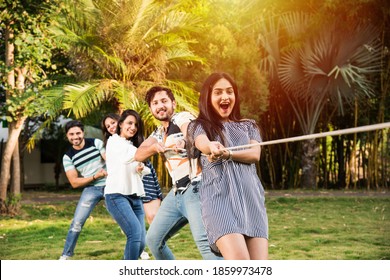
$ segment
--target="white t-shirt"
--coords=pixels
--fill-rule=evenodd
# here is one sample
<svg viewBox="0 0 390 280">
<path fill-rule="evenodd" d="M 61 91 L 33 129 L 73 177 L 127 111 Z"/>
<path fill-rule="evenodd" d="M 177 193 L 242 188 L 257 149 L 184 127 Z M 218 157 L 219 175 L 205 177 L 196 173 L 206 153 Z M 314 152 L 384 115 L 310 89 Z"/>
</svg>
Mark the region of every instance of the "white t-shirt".
<svg viewBox="0 0 390 280">
<path fill-rule="evenodd" d="M 142 180 L 142 176 L 150 173 L 150 169 L 145 165 L 141 175 L 135 170 L 139 163 L 140 162 L 134 161 L 134 156 L 137 149 L 132 143 L 116 134 L 114 134 L 108 139 L 106 147 L 106 162 L 108 177 L 107 175 L 106 183 L 105 194 L 119 193 L 125 195 L 131 195 L 144 196 L 145 194 Z"/>
</svg>

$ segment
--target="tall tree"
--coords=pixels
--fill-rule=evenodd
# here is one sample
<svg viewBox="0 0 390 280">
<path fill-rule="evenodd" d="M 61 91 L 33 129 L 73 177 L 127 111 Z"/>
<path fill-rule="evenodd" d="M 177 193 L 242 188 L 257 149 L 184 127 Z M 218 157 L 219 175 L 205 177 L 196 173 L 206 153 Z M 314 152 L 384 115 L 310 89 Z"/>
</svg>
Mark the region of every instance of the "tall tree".
<svg viewBox="0 0 390 280">
<path fill-rule="evenodd" d="M 378 38 L 378 29 L 366 23 L 350 22 L 346 25 L 339 20 L 332 18 L 332 22 L 324 20 L 320 23 L 308 14 L 296 12 L 282 14 L 276 21 L 274 17 L 264 22 L 259 42 L 265 53 L 262 62 L 263 68 L 269 72 L 272 83 L 278 85 L 274 88 L 281 89 L 292 107 L 303 134 L 309 134 L 314 133 L 321 113 L 327 103 L 333 103 L 343 112 L 345 104 L 352 101 L 357 97 L 374 95 L 374 86 L 370 75 L 379 73 L 381 64 L 380 57 L 381 44 Z M 301 186 L 307 188 L 316 187 L 316 158 L 319 150 L 315 140 L 308 140 L 303 143 L 301 165 L 302 174 L 301 181 Z"/>
<path fill-rule="evenodd" d="M 202 84 L 206 78 L 211 72 L 220 71 L 226 72 L 232 75 L 239 86 L 240 92 L 240 99 L 243 116 L 259 120 L 259 116 L 267 109 L 268 101 L 268 93 L 267 82 L 260 71 L 258 62 L 255 58 L 259 56 L 257 42 L 258 28 L 256 24 L 257 18 L 261 17 L 263 8 L 257 1 L 249 0 L 204 0 L 200 1 L 196 1 L 196 5 L 191 4 L 193 8 L 188 10 L 192 13 L 195 13 L 204 19 L 205 28 L 210 31 L 197 34 L 193 37 L 200 43 L 192 46 L 195 53 L 206 59 L 206 65 L 202 65 L 195 63 L 181 69 L 179 73 L 169 73 L 182 79 L 194 81 L 196 90 L 200 90 Z"/>
<path fill-rule="evenodd" d="M 193 32 L 199 32 L 201 26 L 199 18 L 185 12 L 181 7 L 179 1 L 129 0 L 120 1 L 98 0 L 91 1 L 85 0 L 71 1 L 63 21 L 58 29 L 58 37 L 68 42 L 72 47 L 70 51 L 74 54 L 72 64 L 79 78 L 79 83 L 68 84 L 65 88 L 64 107 L 77 118 L 86 116 L 106 102 L 110 102 L 116 105 L 118 112 L 128 107 L 139 111 L 146 123 L 153 124 L 153 120 L 143 101 L 143 95 L 149 86 L 157 84 L 164 84 L 170 86 L 174 91 L 179 104 L 188 110 L 196 112 L 194 105 L 196 101 L 195 94 L 192 88 L 187 85 L 176 80 L 167 79 L 167 73 L 186 63 L 202 60 L 191 52 L 189 46 L 192 42 L 189 35 Z"/>
<path fill-rule="evenodd" d="M 70 67 L 76 74 L 77 81 L 66 85 L 64 95 L 63 105 L 70 117 L 77 118 L 88 117 L 92 114 L 103 114 L 108 107 L 119 113 L 124 109 L 131 108 L 138 111 L 146 124 L 146 133 L 150 133 L 157 123 L 149 111 L 144 101 L 144 95 L 148 87 L 156 84 L 168 86 L 173 90 L 180 110 L 184 109 L 197 115 L 197 95 L 193 88 L 193 83 L 174 78 L 170 78 L 167 74 L 176 71 L 180 71 L 181 67 L 195 62 L 203 64 L 203 60 L 191 51 L 190 46 L 197 42 L 190 37 L 194 33 L 203 31 L 201 17 L 186 12 L 187 3 L 183 1 L 169 0 L 125 0 L 121 1 L 103 0 L 77 0 L 75 1 L 64 1 L 66 10 L 57 29 L 57 37 L 71 46 L 69 51 L 71 59 Z M 154 162 L 160 179 L 163 184 L 170 178 L 163 167 L 160 157 L 156 157 Z"/>
<path fill-rule="evenodd" d="M 47 70 L 55 66 L 51 64 L 51 52 L 55 47 L 49 28 L 58 11 L 59 4 L 55 1 L 39 1 L 5 0 L 0 3 L 0 33 L 1 37 L 0 45 L 3 50 L 0 65 L 2 82 L 6 90 L 6 101 L 5 112 L 9 126 L 9 136 L 3 154 L 1 165 L 0 196 L 0 213 L 9 213 L 18 208 L 18 203 L 6 203 L 13 200 L 7 197 L 7 190 L 11 175 L 11 157 L 13 164 L 13 171 L 12 175 L 13 183 L 13 192 L 14 200 L 20 191 L 20 169 L 18 139 L 27 116 L 44 113 L 46 106 L 42 106 L 47 99 L 43 101 L 40 94 L 43 87 L 50 85 L 50 81 L 47 76 Z"/>
</svg>

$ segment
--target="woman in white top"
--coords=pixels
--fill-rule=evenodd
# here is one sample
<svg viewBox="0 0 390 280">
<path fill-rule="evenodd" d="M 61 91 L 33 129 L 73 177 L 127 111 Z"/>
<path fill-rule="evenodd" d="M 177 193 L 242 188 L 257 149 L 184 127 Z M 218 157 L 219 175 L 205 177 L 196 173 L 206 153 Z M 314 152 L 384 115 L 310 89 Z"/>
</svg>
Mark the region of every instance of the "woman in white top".
<svg viewBox="0 0 390 280">
<path fill-rule="evenodd" d="M 108 139 L 106 149 L 106 162 L 108 175 L 106 180 L 105 197 L 107 208 L 109 212 L 119 225 L 126 236 L 127 240 L 124 252 L 124 259 L 129 260 L 137 260 L 145 247 L 145 237 L 146 233 L 145 226 L 145 216 L 141 197 L 145 195 L 142 179 L 143 175 L 150 173 L 150 169 L 146 167 L 141 163 L 134 161 L 134 155 L 143 138 L 143 123 L 138 113 L 133 110 L 125 110 L 122 114 L 119 120 L 116 133 Z"/>
<path fill-rule="evenodd" d="M 163 196 L 160 185 L 158 179 L 156 171 L 151 162 L 148 160 L 144 162 L 145 166 L 149 168 L 152 173 L 145 175 L 142 179 L 144 187 L 145 195 L 146 196 L 142 197 L 144 210 L 145 212 L 146 222 L 150 225 L 154 218 L 160 206 Z M 103 117 L 101 125 L 101 130 L 102 128 L 104 146 L 106 146 L 107 141 L 112 135 L 116 133 L 117 125 L 120 118 L 120 115 L 113 113 L 109 113 Z"/>
</svg>

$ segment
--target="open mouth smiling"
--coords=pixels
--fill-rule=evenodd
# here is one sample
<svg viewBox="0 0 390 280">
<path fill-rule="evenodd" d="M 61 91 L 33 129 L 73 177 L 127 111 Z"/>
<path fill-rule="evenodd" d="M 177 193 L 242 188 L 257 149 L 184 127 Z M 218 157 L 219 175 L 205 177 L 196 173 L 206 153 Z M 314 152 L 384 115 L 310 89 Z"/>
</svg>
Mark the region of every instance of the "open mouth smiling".
<svg viewBox="0 0 390 280">
<path fill-rule="evenodd" d="M 220 107 L 222 110 L 227 110 L 229 108 L 230 104 L 231 103 L 222 103 L 221 102 Z"/>
</svg>

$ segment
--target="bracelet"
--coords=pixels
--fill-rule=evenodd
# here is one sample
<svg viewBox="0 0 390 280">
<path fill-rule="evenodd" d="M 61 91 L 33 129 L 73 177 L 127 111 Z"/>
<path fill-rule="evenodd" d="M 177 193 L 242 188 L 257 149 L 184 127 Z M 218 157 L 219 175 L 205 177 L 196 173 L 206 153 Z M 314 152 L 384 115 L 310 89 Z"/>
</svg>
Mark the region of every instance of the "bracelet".
<svg viewBox="0 0 390 280">
<path fill-rule="evenodd" d="M 233 154 L 234 153 L 230 150 L 228 150 L 229 154 L 228 160 L 232 160 Z"/>
</svg>

